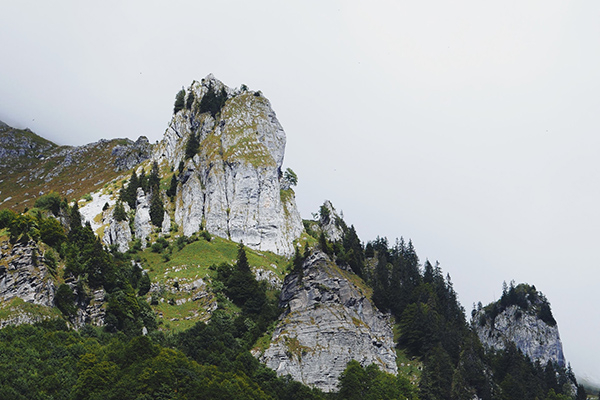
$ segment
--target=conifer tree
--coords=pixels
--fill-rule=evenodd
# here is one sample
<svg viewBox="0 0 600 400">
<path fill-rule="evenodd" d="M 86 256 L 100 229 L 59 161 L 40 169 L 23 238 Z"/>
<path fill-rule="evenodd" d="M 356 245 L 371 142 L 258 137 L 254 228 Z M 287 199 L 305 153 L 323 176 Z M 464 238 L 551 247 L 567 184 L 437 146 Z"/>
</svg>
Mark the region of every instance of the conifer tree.
<svg viewBox="0 0 600 400">
<path fill-rule="evenodd" d="M 162 199 L 159 192 L 158 188 L 152 191 L 152 192 L 149 212 L 152 224 L 158 227 L 161 227 L 164 219 L 164 207 Z"/>
</svg>

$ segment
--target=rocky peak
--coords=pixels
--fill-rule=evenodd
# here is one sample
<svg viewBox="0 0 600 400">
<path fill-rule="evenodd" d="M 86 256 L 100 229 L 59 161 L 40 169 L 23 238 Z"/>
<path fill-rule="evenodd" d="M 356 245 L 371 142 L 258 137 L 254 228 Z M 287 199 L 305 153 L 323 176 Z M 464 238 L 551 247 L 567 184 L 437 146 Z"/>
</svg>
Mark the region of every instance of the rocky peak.
<svg viewBox="0 0 600 400">
<path fill-rule="evenodd" d="M 333 205 L 329 200 L 325 200 L 324 204 L 320 207 L 319 214 L 319 223 L 323 232 L 329 240 L 334 241 L 340 241 L 343 237 L 343 229 L 342 225 L 343 221 L 341 217 L 338 214 Z"/>
<path fill-rule="evenodd" d="M 287 310 L 281 316 L 272 336 L 270 345 L 262 354 L 256 348 L 253 353 L 265 364 L 276 371 L 279 376 L 290 374 L 294 379 L 328 392 L 337 390 L 338 379 L 349 361 L 356 360 L 363 365 L 377 364 L 384 372 L 397 374 L 397 370 L 392 328 L 388 317 L 378 311 L 369 298 L 367 286 L 362 285 L 358 277 L 350 272 L 342 270 L 331 261 L 326 254 L 318 251 L 312 254 L 304 261 L 301 272 L 288 275 L 283 285 L 279 305 Z"/>
<path fill-rule="evenodd" d="M 0 127 L 0 166 L 4 164 L 9 165 L 13 163 L 15 159 L 23 157 L 28 158 L 43 158 L 47 152 L 57 147 L 55 144 L 29 131 L 14 129 L 5 124 Z"/>
<path fill-rule="evenodd" d="M 163 139 L 154 152 L 154 159 L 177 170 L 182 162 L 183 170 L 178 175 L 178 183 L 175 204 L 175 222 L 182 227 L 185 235 L 189 235 L 203 228 L 213 234 L 236 241 L 242 241 L 251 248 L 289 255 L 293 253 L 293 241 L 299 237 L 304 227 L 296 207 L 292 189 L 283 190 L 281 178 L 286 139 L 285 134 L 268 100 L 259 93 L 245 89 L 230 89 L 210 74 L 200 82 L 196 81 L 178 94 L 173 117 Z"/>
<path fill-rule="evenodd" d="M 537 291 L 535 287 L 525 284 L 515 286 L 511 283 L 510 288 L 505 287 L 501 299 L 484 307 L 479 306 L 472 314 L 472 323 L 482 343 L 489 348 L 500 350 L 506 348 L 509 342 L 514 343 L 518 349 L 533 360 L 538 360 L 544 365 L 550 361 L 564 367 L 566 364 L 557 323 L 552 315 L 549 303 L 542 293 Z"/>
</svg>

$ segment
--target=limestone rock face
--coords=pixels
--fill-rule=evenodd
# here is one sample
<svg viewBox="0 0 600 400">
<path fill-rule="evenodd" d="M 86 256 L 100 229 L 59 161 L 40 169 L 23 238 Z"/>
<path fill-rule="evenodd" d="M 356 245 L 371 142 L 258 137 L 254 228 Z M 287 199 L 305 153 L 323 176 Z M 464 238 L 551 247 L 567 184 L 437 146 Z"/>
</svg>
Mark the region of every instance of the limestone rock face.
<svg viewBox="0 0 600 400">
<path fill-rule="evenodd" d="M 302 221 L 297 209 L 292 189 L 283 190 L 281 169 L 284 156 L 286 137 L 267 99 L 258 92 L 230 89 L 210 75 L 200 82 L 194 82 L 185 92 L 185 98 L 189 100 L 189 108 L 185 107 L 174 115 L 163 140 L 156 148 L 154 158 L 176 170 L 183 161 L 183 170 L 178 176 L 178 186 L 175 201 L 175 223 L 181 226 L 185 235 L 190 235 L 203 227 L 212 234 L 236 241 L 243 241 L 248 247 L 259 250 L 267 250 L 290 256 L 293 252 L 293 242 L 303 231 Z M 220 95 L 223 102 L 218 113 L 204 112 L 204 95 L 209 97 L 216 93 Z M 192 136 L 200 142 L 195 156 L 186 159 L 186 146 Z"/>
<path fill-rule="evenodd" d="M 149 210 L 150 210 L 150 196 L 145 194 L 142 188 L 137 188 L 136 212 L 134 222 L 134 229 L 135 237 L 141 240 L 142 246 L 144 249 L 147 244 L 146 238 L 152 233 L 152 228 Z"/>
<path fill-rule="evenodd" d="M 522 352 L 533 360 L 539 360 L 544 366 L 549 360 L 564 367 L 566 363 L 559 333 L 558 326 L 553 319 L 551 323 L 539 317 L 539 301 L 527 301 L 528 308 L 524 308 L 517 305 L 510 305 L 505 308 L 493 318 L 486 317 L 485 308 L 473 314 L 473 324 L 483 345 L 493 349 L 505 349 L 509 342 L 513 342 Z"/>
<path fill-rule="evenodd" d="M 45 306 L 52 307 L 54 302 L 54 297 L 56 288 L 50 276 L 49 272 L 38 252 L 37 246 L 32 242 L 25 244 L 18 243 L 13 245 L 7 242 L 1 243 L 0 262 L 0 301 L 3 302 L 11 299 L 17 297 L 29 303 Z"/>
<path fill-rule="evenodd" d="M 394 347 L 392 327 L 388 318 L 380 312 L 376 308 L 366 296 L 365 290 L 352 283 L 348 278 L 354 275 L 335 266 L 323 252 L 316 252 L 307 258 L 303 266 L 302 280 L 297 273 L 289 275 L 284 282 L 279 305 L 287 309 L 281 317 L 273 334 L 270 346 L 261 355 L 254 351 L 259 360 L 277 372 L 280 376 L 290 374 L 293 379 L 329 392 L 336 390 L 339 376 L 351 359 L 357 360 L 363 365 L 377 364 L 384 372 L 397 374 L 396 357 Z"/>
<path fill-rule="evenodd" d="M 338 241 L 342 240 L 343 236 L 343 231 L 340 222 L 342 220 L 333 206 L 333 204 L 328 200 L 326 200 L 321 208 L 320 213 L 319 223 L 324 233 L 329 240 L 334 241 Z"/>
<path fill-rule="evenodd" d="M 146 136 L 141 136 L 134 142 L 128 139 L 127 139 L 125 144 L 116 145 L 110 154 L 115 158 L 114 163 L 116 171 L 123 171 L 128 170 L 150 158 L 152 153 L 152 147 Z"/>
<path fill-rule="evenodd" d="M 129 248 L 129 243 L 132 239 L 131 231 L 129 226 L 128 221 L 116 221 L 112 216 L 108 223 L 107 227 L 104 232 L 103 241 L 107 246 L 113 245 L 117 245 L 118 251 L 122 252 L 126 252 Z"/>
</svg>

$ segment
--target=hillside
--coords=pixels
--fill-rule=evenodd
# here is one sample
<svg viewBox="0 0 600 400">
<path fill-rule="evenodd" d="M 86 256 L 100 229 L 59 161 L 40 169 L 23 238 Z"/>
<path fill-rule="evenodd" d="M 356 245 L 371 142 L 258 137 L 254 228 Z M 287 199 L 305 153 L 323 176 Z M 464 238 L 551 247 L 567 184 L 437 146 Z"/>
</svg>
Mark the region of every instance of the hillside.
<svg viewBox="0 0 600 400">
<path fill-rule="evenodd" d="M 102 187 L 142 161 L 150 157 L 151 146 L 144 136 L 134 142 L 128 139 L 103 140 L 80 147 L 59 146 L 27 130 L 14 129 L 5 124 L 0 127 L 0 200 L 2 207 L 17 210 L 33 206 L 35 199 L 41 195 L 54 191 L 69 199 L 78 199 Z"/>
</svg>

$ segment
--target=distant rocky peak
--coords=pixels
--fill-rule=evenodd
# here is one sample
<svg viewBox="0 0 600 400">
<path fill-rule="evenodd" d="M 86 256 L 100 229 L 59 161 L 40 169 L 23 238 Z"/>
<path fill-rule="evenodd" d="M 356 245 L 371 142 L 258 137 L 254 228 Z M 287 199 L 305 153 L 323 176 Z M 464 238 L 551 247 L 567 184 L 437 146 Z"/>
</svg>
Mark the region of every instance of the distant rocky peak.
<svg viewBox="0 0 600 400">
<path fill-rule="evenodd" d="M 334 241 L 338 241 L 343 238 L 344 230 L 344 223 L 342 218 L 337 212 L 330 200 L 325 200 L 325 201 L 319 210 L 319 223 L 323 231 L 329 240 Z"/>
<path fill-rule="evenodd" d="M 539 361 L 544 365 L 550 361 L 564 367 L 566 363 L 557 324 L 551 312 L 550 304 L 544 295 L 533 286 L 526 284 L 515 285 L 512 281 L 509 288 L 505 283 L 501 299 L 484 307 L 480 303 L 472 313 L 472 323 L 482 343 L 486 346 L 497 350 L 506 349 L 510 342 L 514 343 L 518 349 L 533 360 Z"/>
</svg>

